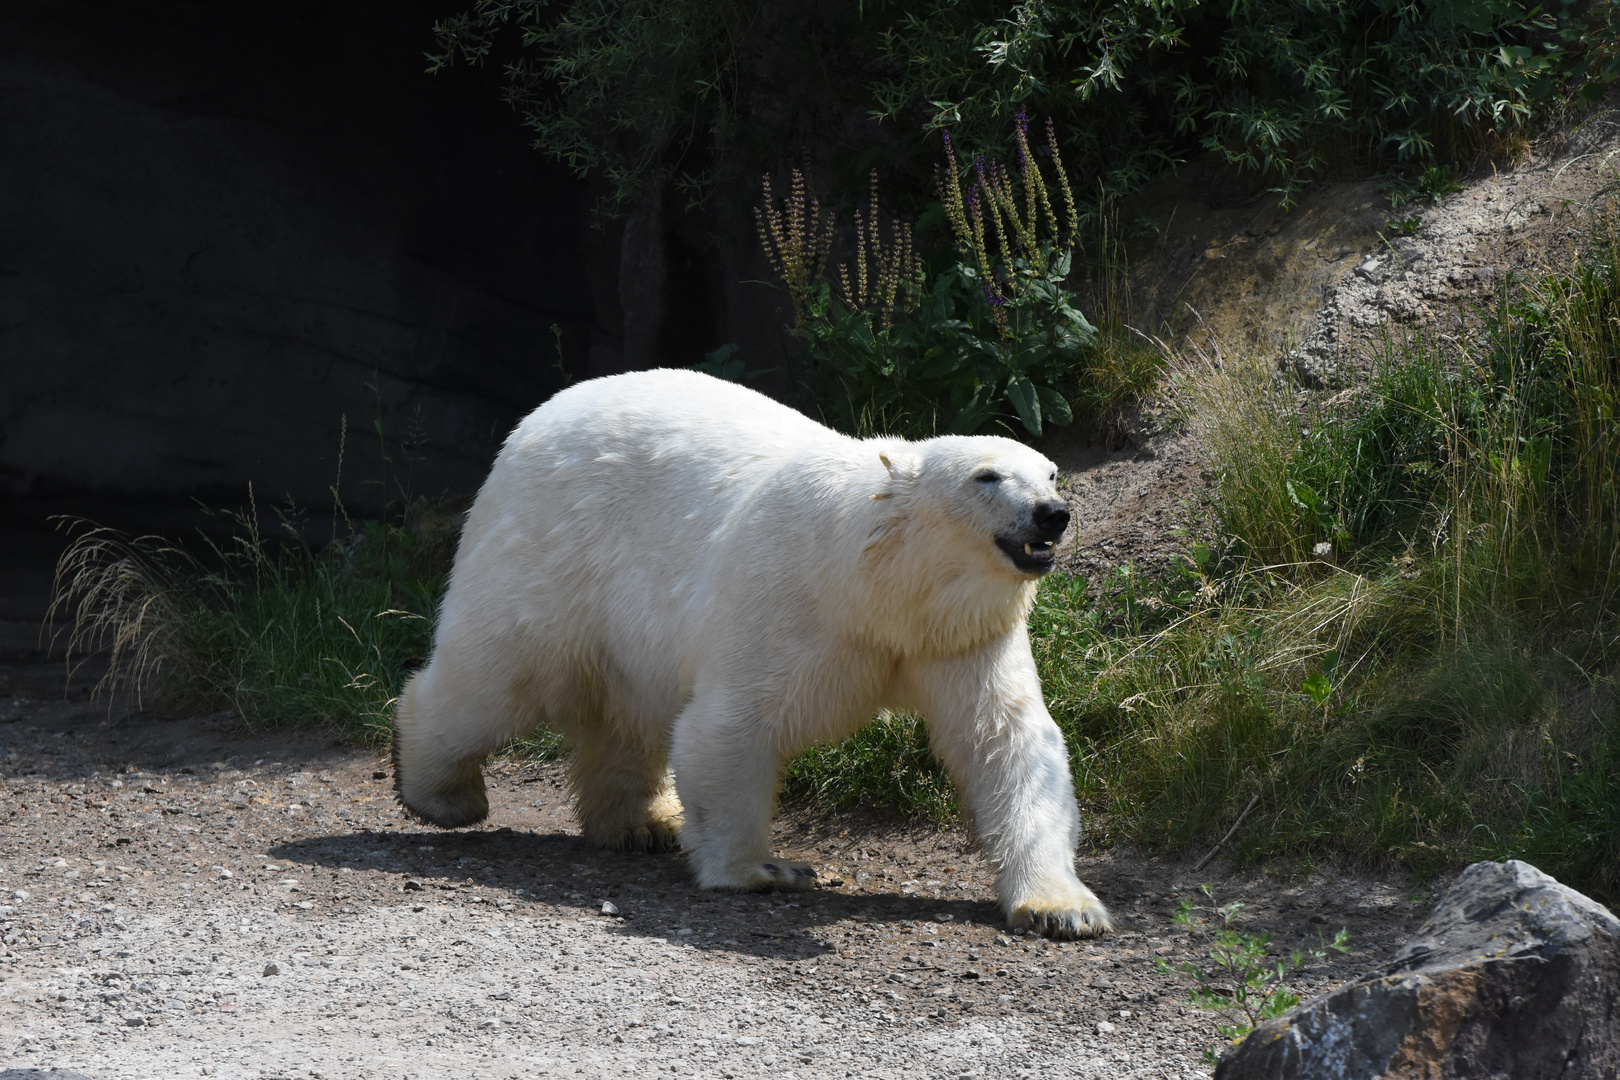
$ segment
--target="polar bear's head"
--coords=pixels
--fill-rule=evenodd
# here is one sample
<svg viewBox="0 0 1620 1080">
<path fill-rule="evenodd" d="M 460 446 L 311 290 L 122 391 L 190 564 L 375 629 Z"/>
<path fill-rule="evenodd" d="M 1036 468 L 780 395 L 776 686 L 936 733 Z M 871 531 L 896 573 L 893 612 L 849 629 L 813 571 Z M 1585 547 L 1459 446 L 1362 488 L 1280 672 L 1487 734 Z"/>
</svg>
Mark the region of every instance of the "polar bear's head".
<svg viewBox="0 0 1620 1080">
<path fill-rule="evenodd" d="M 1049 572 L 1054 566 L 1054 549 L 1068 525 L 1070 514 L 1056 487 L 1057 469 L 1053 462 L 1032 449 L 1008 438 L 980 436 L 970 437 L 945 436 L 914 445 L 907 464 L 890 464 L 891 471 L 908 469 L 913 487 L 912 513 L 922 513 L 953 531 L 956 545 L 981 553 L 987 566 L 1032 580 Z"/>
</svg>

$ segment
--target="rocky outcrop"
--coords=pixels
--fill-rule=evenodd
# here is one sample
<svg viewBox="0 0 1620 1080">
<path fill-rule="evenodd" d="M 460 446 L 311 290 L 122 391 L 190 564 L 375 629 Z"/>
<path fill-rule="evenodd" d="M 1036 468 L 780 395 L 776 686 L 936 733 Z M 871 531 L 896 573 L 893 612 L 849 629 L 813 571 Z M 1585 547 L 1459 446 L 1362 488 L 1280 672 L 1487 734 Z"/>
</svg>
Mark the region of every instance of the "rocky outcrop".
<svg viewBox="0 0 1620 1080">
<path fill-rule="evenodd" d="M 1418 933 L 1387 965 L 1260 1027 L 1222 1056 L 1216 1080 L 1394 1080 L 1537 1080 L 1598 1080 L 1620 1075 L 1620 921 L 1607 909 L 1522 861 L 1474 864 L 1464 872 Z"/>
</svg>

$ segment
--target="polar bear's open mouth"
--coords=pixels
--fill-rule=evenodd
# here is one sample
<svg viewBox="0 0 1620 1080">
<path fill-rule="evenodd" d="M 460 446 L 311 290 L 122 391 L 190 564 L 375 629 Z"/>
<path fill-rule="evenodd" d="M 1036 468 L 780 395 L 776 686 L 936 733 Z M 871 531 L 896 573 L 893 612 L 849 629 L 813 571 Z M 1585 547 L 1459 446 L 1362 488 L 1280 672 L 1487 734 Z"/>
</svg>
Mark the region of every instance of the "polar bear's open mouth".
<svg viewBox="0 0 1620 1080">
<path fill-rule="evenodd" d="M 1040 540 L 1016 541 L 1010 538 L 997 536 L 995 542 L 1020 571 L 1035 574 L 1045 574 L 1054 567 L 1054 545 L 1052 541 Z"/>
</svg>

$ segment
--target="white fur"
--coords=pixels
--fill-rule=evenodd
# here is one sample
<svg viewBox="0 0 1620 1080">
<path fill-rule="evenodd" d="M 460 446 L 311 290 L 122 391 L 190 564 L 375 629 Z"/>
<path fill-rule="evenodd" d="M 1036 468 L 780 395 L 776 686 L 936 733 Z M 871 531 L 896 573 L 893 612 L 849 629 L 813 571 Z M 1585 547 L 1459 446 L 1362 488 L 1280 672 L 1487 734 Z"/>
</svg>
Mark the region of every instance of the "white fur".
<svg viewBox="0 0 1620 1080">
<path fill-rule="evenodd" d="M 657 370 L 588 381 L 557 395 L 525 419 L 509 437 L 467 519 L 429 665 L 409 682 L 398 709 L 395 751 L 400 799 L 423 819 L 447 826 L 467 825 L 488 813 L 479 766 L 487 752 L 545 723 L 576 739 L 574 788 L 586 836 L 609 847 L 664 846 L 678 834 L 701 887 L 731 889 L 813 885 L 812 869 L 770 858 L 768 830 L 781 762 L 804 747 L 843 738 L 883 708 L 921 712 L 998 874 L 999 899 L 1011 922 L 1063 937 L 1096 934 L 1111 927 L 1106 910 L 1073 871 L 1079 821 L 1064 742 L 1043 703 L 1025 626 L 1039 574 L 1018 570 L 994 536 L 1028 528 L 1032 507 L 1057 498 L 1053 463 L 1019 442 L 993 437 L 944 437 L 921 442 L 846 438 L 749 389 L 688 371 Z"/>
</svg>

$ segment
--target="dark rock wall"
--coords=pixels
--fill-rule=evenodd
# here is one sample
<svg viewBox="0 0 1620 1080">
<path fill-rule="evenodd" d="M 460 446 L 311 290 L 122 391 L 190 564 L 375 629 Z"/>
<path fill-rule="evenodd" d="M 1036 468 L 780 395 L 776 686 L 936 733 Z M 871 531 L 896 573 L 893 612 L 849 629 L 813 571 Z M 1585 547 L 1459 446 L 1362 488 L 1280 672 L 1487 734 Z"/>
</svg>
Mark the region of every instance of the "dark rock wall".
<svg viewBox="0 0 1620 1080">
<path fill-rule="evenodd" d="M 336 477 L 340 426 L 348 419 L 342 488 L 350 504 L 376 503 L 382 470 L 374 427 L 379 418 L 392 441 L 390 478 L 422 493 L 475 488 L 510 424 L 562 384 L 554 325 L 569 376 L 642 365 L 624 356 L 615 297 L 592 298 L 619 280 L 617 235 L 590 230 L 586 188 L 538 154 L 499 96 L 496 71 L 424 75 L 431 23 L 455 5 L 369 0 L 185 3 L 10 0 L 0 7 L 0 493 L 95 487 L 159 494 L 246 494 L 319 504 Z"/>
</svg>

